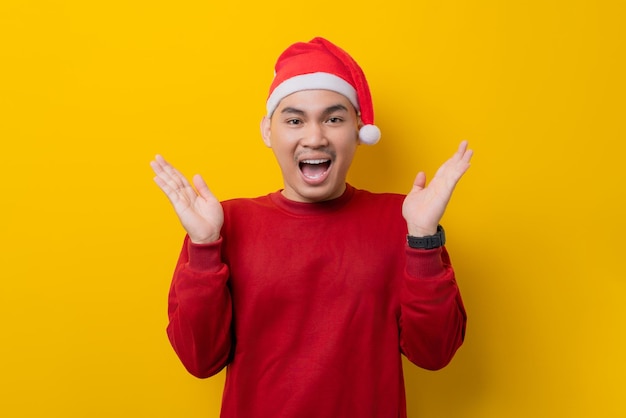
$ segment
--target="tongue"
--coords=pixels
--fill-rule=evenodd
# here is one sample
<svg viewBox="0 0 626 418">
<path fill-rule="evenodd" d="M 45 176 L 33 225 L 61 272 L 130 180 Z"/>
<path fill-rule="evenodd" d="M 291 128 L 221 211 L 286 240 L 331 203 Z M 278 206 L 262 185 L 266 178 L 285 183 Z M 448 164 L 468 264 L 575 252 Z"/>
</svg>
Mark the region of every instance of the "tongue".
<svg viewBox="0 0 626 418">
<path fill-rule="evenodd" d="M 302 173 L 309 178 L 317 178 L 323 175 L 324 173 L 329 167 L 329 163 L 317 164 L 309 164 L 303 163 L 301 166 Z"/>
</svg>

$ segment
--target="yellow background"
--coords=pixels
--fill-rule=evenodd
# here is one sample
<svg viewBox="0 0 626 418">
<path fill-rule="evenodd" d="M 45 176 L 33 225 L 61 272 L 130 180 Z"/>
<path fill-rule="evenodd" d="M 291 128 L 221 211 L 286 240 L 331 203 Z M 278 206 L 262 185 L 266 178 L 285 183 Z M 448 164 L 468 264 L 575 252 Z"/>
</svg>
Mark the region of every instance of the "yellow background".
<svg viewBox="0 0 626 418">
<path fill-rule="evenodd" d="M 85 1 L 5 0 L 0 3 L 0 151 L 1 206 L 0 291 L 0 415 L 8 417 L 217 417 L 224 375 L 201 381 L 186 374 L 166 340 L 166 296 L 183 233 L 166 199 L 153 183 L 148 161 L 160 152 L 187 174 L 202 173 L 220 199 L 265 194 L 283 186 L 270 150 L 262 145 L 258 127 L 276 56 L 290 43 L 323 35 L 352 53 L 368 75 L 383 136 L 379 145 L 360 149 L 349 180 L 357 187 L 379 191 L 406 192 L 419 169 L 431 175 L 462 139 L 468 139 L 476 152 L 472 167 L 459 186 L 443 221 L 469 316 L 467 340 L 447 369 L 433 373 L 405 364 L 410 417 L 624 417 L 626 326 L 624 254 L 625 77 L 624 1 L 410 1 L 311 3 L 180 1 Z"/>
</svg>

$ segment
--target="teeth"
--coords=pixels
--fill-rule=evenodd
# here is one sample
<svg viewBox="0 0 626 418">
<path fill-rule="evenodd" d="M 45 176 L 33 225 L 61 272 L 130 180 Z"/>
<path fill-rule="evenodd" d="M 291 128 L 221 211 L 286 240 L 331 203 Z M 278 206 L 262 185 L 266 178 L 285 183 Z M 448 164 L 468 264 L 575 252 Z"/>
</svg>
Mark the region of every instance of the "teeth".
<svg viewBox="0 0 626 418">
<path fill-rule="evenodd" d="M 329 161 L 328 159 L 317 159 L 313 160 L 303 160 L 302 163 L 309 164 L 321 164 L 325 163 Z"/>
</svg>

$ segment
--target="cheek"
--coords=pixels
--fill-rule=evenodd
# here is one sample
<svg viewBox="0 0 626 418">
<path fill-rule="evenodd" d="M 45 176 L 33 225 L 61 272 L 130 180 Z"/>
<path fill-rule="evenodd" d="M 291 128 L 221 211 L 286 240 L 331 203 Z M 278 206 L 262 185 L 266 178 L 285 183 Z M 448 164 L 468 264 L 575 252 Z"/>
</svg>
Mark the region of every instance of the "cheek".
<svg viewBox="0 0 626 418">
<path fill-rule="evenodd" d="M 280 165 L 284 167 L 291 164 L 294 158 L 294 151 L 292 146 L 282 138 L 280 141 L 273 140 L 272 145 L 272 151 L 276 159 Z"/>
<path fill-rule="evenodd" d="M 342 145 L 341 150 L 343 154 L 350 158 L 355 154 L 359 143 L 358 135 L 352 135 L 348 137 L 343 141 Z"/>
<path fill-rule="evenodd" d="M 292 148 L 297 142 L 299 133 L 293 129 L 277 128 L 272 130 L 271 139 L 272 145 L 279 148 L 284 149 Z"/>
</svg>

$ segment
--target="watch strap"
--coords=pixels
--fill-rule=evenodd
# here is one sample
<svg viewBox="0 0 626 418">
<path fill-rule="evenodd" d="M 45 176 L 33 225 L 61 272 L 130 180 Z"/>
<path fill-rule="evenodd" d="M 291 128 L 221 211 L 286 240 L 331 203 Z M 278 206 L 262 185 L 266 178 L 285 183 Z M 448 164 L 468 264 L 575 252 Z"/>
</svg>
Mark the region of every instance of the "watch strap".
<svg viewBox="0 0 626 418">
<path fill-rule="evenodd" d="M 407 242 L 409 247 L 417 249 L 432 249 L 440 247 L 445 244 L 445 232 L 442 226 L 438 225 L 436 234 L 422 237 L 418 237 L 407 235 Z"/>
</svg>

